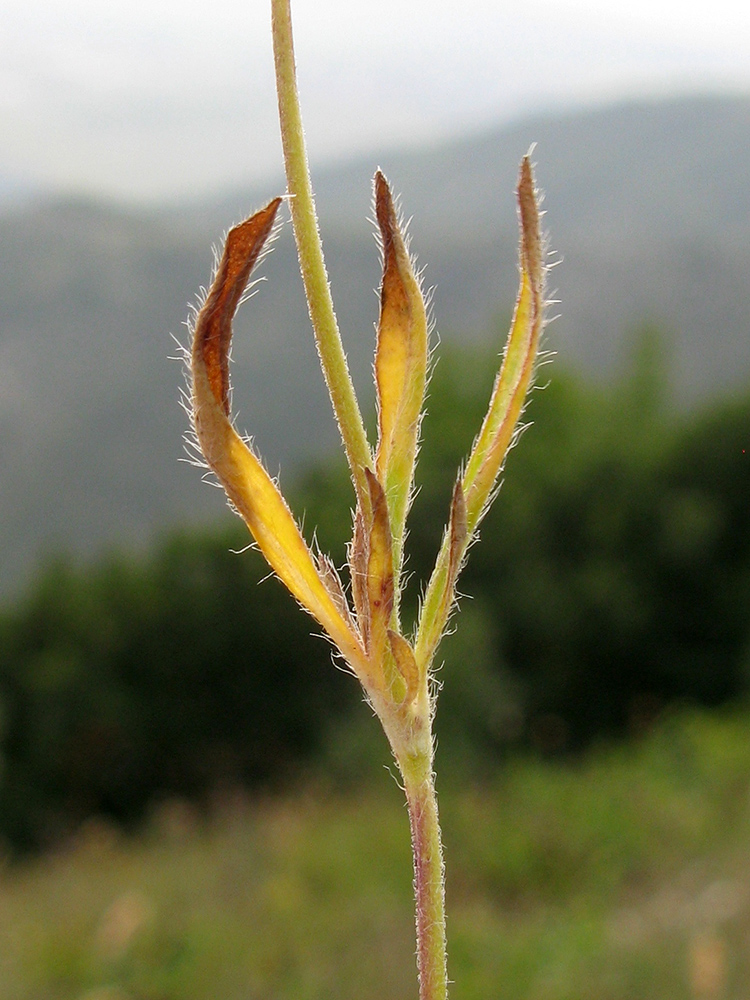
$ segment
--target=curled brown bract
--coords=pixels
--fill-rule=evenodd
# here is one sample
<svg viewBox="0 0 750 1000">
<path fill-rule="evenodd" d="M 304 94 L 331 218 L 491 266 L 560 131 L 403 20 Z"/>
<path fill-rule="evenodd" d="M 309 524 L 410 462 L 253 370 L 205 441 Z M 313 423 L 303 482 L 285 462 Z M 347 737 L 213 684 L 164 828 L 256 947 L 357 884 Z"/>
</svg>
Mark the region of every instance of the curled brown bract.
<svg viewBox="0 0 750 1000">
<path fill-rule="evenodd" d="M 229 352 L 232 334 L 232 321 L 246 289 L 250 275 L 272 231 L 276 215 L 282 199 L 277 197 L 263 209 L 230 231 L 210 289 L 196 320 L 193 341 L 193 357 L 199 352 L 213 395 L 228 417 L 230 412 Z"/>
</svg>

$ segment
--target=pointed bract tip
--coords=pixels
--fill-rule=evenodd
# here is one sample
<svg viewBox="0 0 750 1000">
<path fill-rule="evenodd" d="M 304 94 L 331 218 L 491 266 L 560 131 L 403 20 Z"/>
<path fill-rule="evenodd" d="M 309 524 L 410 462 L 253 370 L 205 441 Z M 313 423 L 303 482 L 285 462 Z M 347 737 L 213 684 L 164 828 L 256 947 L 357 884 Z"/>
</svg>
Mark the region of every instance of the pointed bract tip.
<svg viewBox="0 0 750 1000">
<path fill-rule="evenodd" d="M 375 208 L 376 218 L 386 252 L 398 231 L 398 221 L 390 187 L 383 173 L 379 169 L 375 175 L 374 181 L 375 193 Z"/>
<path fill-rule="evenodd" d="M 520 218 L 522 241 L 522 251 L 528 271 L 533 281 L 537 283 L 542 272 L 542 247 L 538 203 L 530 159 L 527 154 L 521 161 L 517 191 Z"/>
<path fill-rule="evenodd" d="M 214 397 L 228 417 L 229 413 L 230 381 L 228 360 L 232 334 L 232 321 L 246 288 L 251 273 L 272 231 L 277 211 L 282 200 L 280 196 L 239 225 L 232 228 L 227 235 L 223 252 L 206 299 L 197 316 L 193 340 L 193 363 L 200 361 L 204 367 Z"/>
</svg>

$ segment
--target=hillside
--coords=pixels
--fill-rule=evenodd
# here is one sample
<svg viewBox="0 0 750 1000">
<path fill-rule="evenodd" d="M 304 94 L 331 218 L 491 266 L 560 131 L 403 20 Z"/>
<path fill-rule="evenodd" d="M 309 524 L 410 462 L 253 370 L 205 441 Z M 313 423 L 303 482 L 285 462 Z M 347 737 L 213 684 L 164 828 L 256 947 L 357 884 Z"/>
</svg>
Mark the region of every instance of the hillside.
<svg viewBox="0 0 750 1000">
<path fill-rule="evenodd" d="M 551 282 L 563 304 L 547 341 L 564 363 L 601 378 L 617 366 L 630 331 L 647 320 L 664 329 L 670 343 L 676 405 L 689 405 L 744 384 L 750 371 L 750 285 L 745 277 L 750 270 L 750 99 L 708 98 L 610 108 L 554 119 L 539 119 L 408 155 L 384 155 L 381 162 L 411 217 L 412 246 L 432 287 L 438 332 L 443 339 L 498 337 L 496 320 L 510 312 L 516 275 L 513 187 L 518 160 L 535 140 L 539 183 L 545 190 L 552 245 L 563 259 Z M 3 265 L 0 281 L 0 511 L 1 537 L 0 588 L 19 586 L 42 548 L 57 544 L 88 552 L 107 541 L 143 541 L 160 525 L 215 516 L 223 502 L 178 461 L 185 419 L 177 403 L 180 375 L 170 334 L 184 337 L 186 306 L 210 274 L 210 247 L 230 223 L 283 188 L 281 180 L 265 190 L 234 194 L 212 204 L 186 206 L 184 212 L 149 216 L 117 206 L 42 201 L 0 216 Z M 332 446 L 336 437 L 319 375 L 297 271 L 289 226 L 262 270 L 269 280 L 242 314 L 234 354 L 240 423 L 252 430 L 274 473 L 281 464 L 286 475 Z M 356 381 L 368 392 L 379 263 L 367 219 L 373 163 L 355 163 L 316 174 L 320 216 L 338 312 Z"/>
</svg>

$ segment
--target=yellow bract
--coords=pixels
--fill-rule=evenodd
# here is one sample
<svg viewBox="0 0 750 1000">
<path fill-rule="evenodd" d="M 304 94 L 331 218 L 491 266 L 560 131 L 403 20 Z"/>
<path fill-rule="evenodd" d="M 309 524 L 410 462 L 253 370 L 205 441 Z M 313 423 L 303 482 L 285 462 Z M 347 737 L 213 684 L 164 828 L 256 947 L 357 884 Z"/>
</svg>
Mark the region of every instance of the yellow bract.
<svg viewBox="0 0 750 1000">
<path fill-rule="evenodd" d="M 463 485 L 466 498 L 469 533 L 474 531 L 490 498 L 515 431 L 532 379 L 543 321 L 544 303 L 543 272 L 538 212 L 529 160 L 525 157 L 521 166 L 518 191 L 521 232 L 521 282 L 513 320 L 506 345 L 502 364 L 495 383 L 489 408 L 467 464 Z"/>
<path fill-rule="evenodd" d="M 428 353 L 428 326 L 424 300 L 400 230 L 389 187 L 382 173 L 378 171 L 375 180 L 375 208 L 383 247 L 383 274 L 381 286 L 381 305 L 375 359 L 375 370 L 379 423 L 379 436 L 376 458 L 377 474 L 386 494 L 392 534 L 397 603 L 405 521 L 412 489 L 419 425 L 425 393 Z"/>
<path fill-rule="evenodd" d="M 455 585 L 466 551 L 489 504 L 532 382 L 544 317 L 544 283 L 543 246 L 540 230 L 538 206 L 529 158 L 525 156 L 521 165 L 518 188 L 521 282 L 513 320 L 486 416 L 466 465 L 466 471 L 454 490 L 451 516 L 421 610 L 416 643 L 416 657 L 421 670 L 428 668 L 443 634 L 455 599 Z"/>
<path fill-rule="evenodd" d="M 317 569 L 311 553 L 282 495 L 258 459 L 234 429 L 227 415 L 229 398 L 228 357 L 234 313 L 245 289 L 252 265 L 257 258 L 270 231 L 278 200 L 230 232 L 214 281 L 196 321 L 192 349 L 192 399 L 193 423 L 198 443 L 207 462 L 221 482 L 231 502 L 245 521 L 268 563 L 294 596 L 321 624 L 352 666 L 366 674 L 366 657 L 358 635 L 337 604 Z"/>
</svg>

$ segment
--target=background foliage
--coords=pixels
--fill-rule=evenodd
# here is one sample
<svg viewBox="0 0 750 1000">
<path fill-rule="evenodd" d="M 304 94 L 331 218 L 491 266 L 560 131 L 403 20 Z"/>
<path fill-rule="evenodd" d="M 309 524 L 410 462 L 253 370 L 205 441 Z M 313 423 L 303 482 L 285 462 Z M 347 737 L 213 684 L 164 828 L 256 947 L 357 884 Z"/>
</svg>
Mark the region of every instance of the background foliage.
<svg viewBox="0 0 750 1000">
<path fill-rule="evenodd" d="M 445 641 L 438 728 L 441 773 L 491 770 L 510 747 L 529 747 L 544 754 L 574 752 L 597 740 L 642 731 L 666 705 L 683 700 L 714 706 L 746 693 L 750 663 L 750 524 L 746 508 L 750 487 L 750 395 L 683 417 L 670 406 L 658 337 L 646 331 L 637 342 L 628 373 L 615 386 L 596 386 L 556 370 L 551 384 L 534 396 L 529 413 L 535 424 L 508 460 L 508 476 L 462 579 L 464 599 L 456 633 Z M 231 533 L 174 534 L 140 557 L 115 552 L 83 566 L 62 558 L 43 566 L 33 586 L 0 616 L 0 834 L 16 848 L 54 842 L 94 813 L 131 823 L 156 801 L 176 794 L 204 801 L 224 787 L 278 787 L 311 770 L 339 783 L 372 772 L 372 758 L 389 759 L 352 679 L 330 668 L 330 649 L 274 580 L 257 585 L 267 571 L 256 553 L 234 553 L 248 542 L 240 523 Z M 433 377 L 408 548 L 412 613 L 439 544 L 455 472 L 483 413 L 495 363 L 484 351 L 448 351 Z M 344 468 L 321 464 L 298 482 L 296 508 L 340 563 L 350 529 L 350 488 Z"/>
<path fill-rule="evenodd" d="M 454 1000 L 581 1000 L 744 1000 L 750 965 L 750 865 L 750 755 L 747 711 L 673 713 L 636 744 L 596 749 L 570 767 L 559 761 L 513 760 L 484 783 L 441 793 L 441 811 L 449 859 L 447 889 L 451 915 L 449 964 Z M 107 823 L 90 821 L 60 850 L 0 870 L 4 920 L 0 921 L 0 995 L 9 1000 L 328 1000 L 413 997 L 415 972 L 407 818 L 396 783 L 382 779 L 376 786 L 334 796 L 318 783 L 306 792 L 252 801 L 234 795 L 206 819 L 184 802 L 163 803 L 137 837 L 123 837 Z"/>
</svg>

